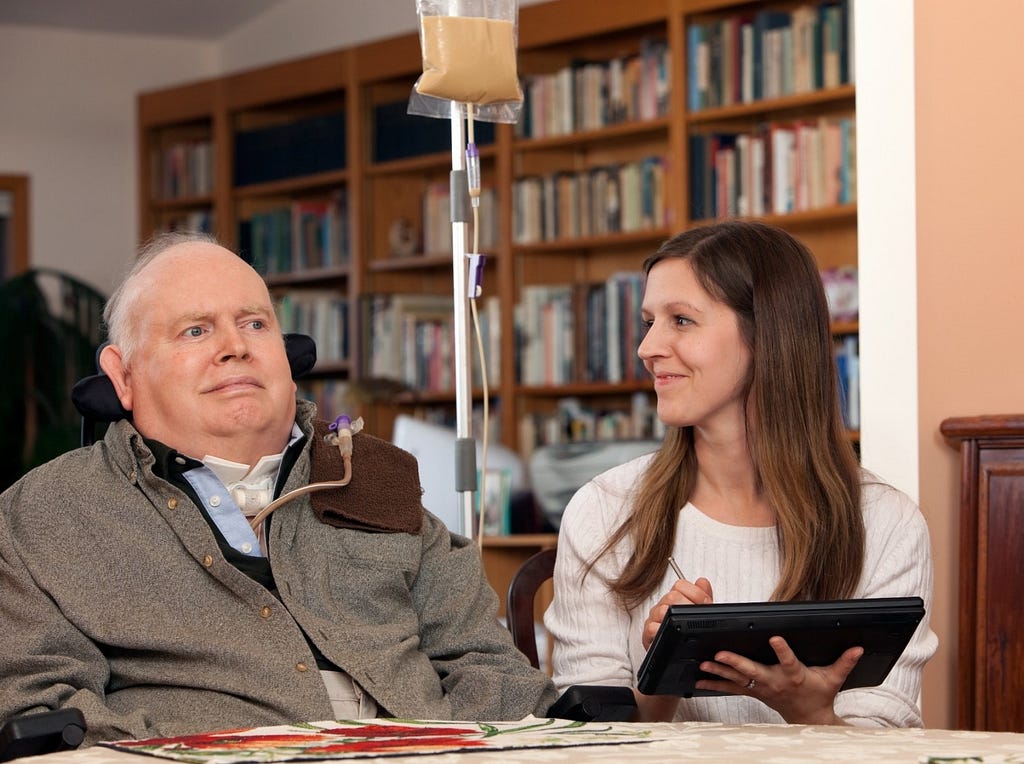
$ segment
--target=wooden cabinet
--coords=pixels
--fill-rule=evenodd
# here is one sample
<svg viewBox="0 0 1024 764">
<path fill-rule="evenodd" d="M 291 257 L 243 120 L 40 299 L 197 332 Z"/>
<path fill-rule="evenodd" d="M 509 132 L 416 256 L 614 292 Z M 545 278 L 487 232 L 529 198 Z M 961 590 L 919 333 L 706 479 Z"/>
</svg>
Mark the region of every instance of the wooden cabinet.
<svg viewBox="0 0 1024 764">
<path fill-rule="evenodd" d="M 952 418 L 943 421 L 939 430 L 961 454 L 960 517 L 959 625 L 957 707 L 957 728 L 998 731 L 1024 731 L 1024 641 L 1024 579 L 1020 553 L 1024 537 L 1024 414 L 1011 415 Z"/>
</svg>

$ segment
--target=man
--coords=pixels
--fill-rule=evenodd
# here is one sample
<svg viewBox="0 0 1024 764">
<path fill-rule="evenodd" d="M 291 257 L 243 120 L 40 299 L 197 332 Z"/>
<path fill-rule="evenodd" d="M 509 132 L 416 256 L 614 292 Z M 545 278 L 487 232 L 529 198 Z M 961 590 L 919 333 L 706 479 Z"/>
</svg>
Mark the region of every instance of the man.
<svg viewBox="0 0 1024 764">
<path fill-rule="evenodd" d="M 411 455 L 366 434 L 354 436 L 349 485 L 297 497 L 270 514 L 259 537 L 245 520 L 278 495 L 314 482 L 341 479 L 343 464 L 309 402 L 297 401 L 282 337 L 265 284 L 251 267 L 207 237 L 168 233 L 148 245 L 104 311 L 111 340 L 99 359 L 130 419 L 114 423 L 96 446 L 71 452 L 30 473 L 0 497 L 0 717 L 68 706 L 81 708 L 89 726 L 87 742 L 316 719 L 385 715 L 411 718 L 510 719 L 544 713 L 556 695 L 548 677 L 530 667 L 495 618 L 496 596 L 485 581 L 476 549 L 422 509 L 415 462 Z"/>
</svg>

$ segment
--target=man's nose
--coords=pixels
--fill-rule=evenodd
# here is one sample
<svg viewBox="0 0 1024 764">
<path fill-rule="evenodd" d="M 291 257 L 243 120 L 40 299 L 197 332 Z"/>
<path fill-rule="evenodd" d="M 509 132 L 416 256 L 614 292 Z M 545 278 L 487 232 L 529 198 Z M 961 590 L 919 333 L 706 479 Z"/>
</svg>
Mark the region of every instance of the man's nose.
<svg viewBox="0 0 1024 764">
<path fill-rule="evenodd" d="M 222 341 L 219 356 L 220 360 L 224 361 L 236 358 L 246 360 L 250 357 L 249 345 L 244 333 L 236 327 L 232 327 L 220 333 Z"/>
</svg>

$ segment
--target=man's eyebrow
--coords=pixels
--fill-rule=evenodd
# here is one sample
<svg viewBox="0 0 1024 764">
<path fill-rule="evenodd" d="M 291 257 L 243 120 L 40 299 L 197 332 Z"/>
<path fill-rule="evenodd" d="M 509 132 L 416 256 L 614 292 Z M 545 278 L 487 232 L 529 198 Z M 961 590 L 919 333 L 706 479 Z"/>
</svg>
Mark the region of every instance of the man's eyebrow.
<svg viewBox="0 0 1024 764">
<path fill-rule="evenodd" d="M 239 311 L 239 315 L 273 315 L 273 309 L 269 306 L 256 304 L 254 305 L 245 306 Z"/>
<path fill-rule="evenodd" d="M 195 311 L 197 312 L 188 312 L 177 315 L 174 319 L 172 323 L 177 324 L 209 320 L 211 315 L 208 313 Z"/>
<path fill-rule="evenodd" d="M 259 304 L 244 305 L 235 312 L 239 315 L 254 313 L 260 314 L 273 313 L 272 307 Z M 210 318 L 213 314 L 211 311 L 190 311 L 179 314 L 178 318 L 190 320 Z"/>
</svg>

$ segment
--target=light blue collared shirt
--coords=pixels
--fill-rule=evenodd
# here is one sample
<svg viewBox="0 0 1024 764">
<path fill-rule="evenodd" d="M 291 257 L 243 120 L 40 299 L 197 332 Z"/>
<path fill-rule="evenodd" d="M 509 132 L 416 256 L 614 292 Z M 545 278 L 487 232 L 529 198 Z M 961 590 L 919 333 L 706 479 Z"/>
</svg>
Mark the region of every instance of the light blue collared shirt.
<svg viewBox="0 0 1024 764">
<path fill-rule="evenodd" d="M 265 556 L 261 548 L 255 531 L 250 527 L 248 519 L 233 497 L 231 492 L 213 469 L 204 464 L 183 473 L 183 477 L 188 481 L 203 504 L 209 516 L 231 547 L 247 556 L 258 557 Z M 298 440 L 303 436 L 302 430 L 293 424 L 291 437 L 282 455 Z M 277 472 L 272 483 L 276 483 Z"/>
</svg>

